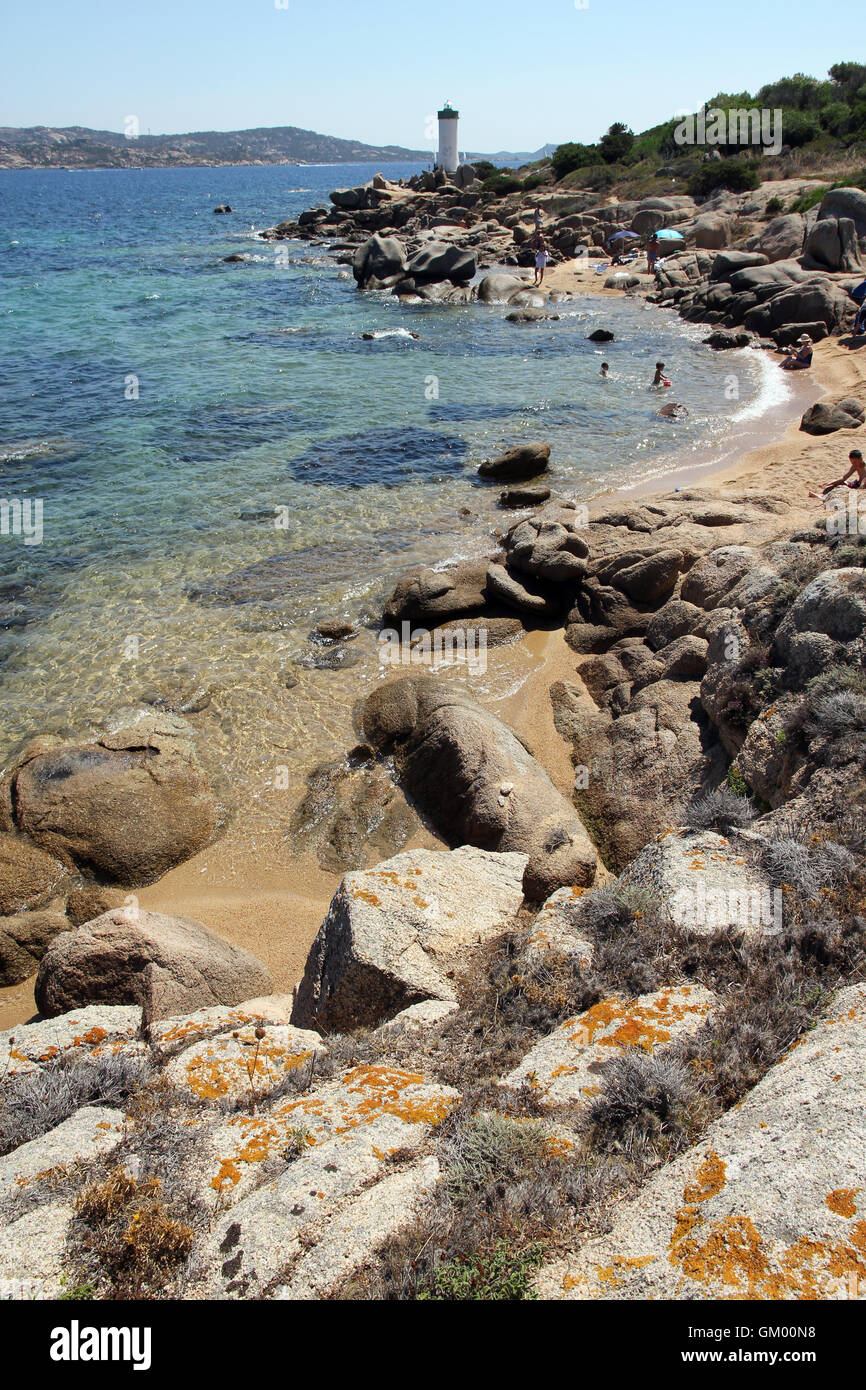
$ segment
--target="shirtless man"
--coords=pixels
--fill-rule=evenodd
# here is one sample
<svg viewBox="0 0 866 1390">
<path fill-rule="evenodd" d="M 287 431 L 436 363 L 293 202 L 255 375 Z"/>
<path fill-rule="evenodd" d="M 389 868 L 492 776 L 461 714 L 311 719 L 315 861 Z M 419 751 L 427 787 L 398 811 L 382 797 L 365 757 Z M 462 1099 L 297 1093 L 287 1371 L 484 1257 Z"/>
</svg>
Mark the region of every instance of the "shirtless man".
<svg viewBox="0 0 866 1390">
<path fill-rule="evenodd" d="M 856 448 L 849 451 L 849 468 L 844 476 L 826 485 L 822 490 L 821 496 L 825 497 L 832 490 L 843 485 L 853 489 L 860 489 L 866 480 L 866 468 L 861 450 Z M 847 481 L 850 477 L 852 481 Z"/>
</svg>

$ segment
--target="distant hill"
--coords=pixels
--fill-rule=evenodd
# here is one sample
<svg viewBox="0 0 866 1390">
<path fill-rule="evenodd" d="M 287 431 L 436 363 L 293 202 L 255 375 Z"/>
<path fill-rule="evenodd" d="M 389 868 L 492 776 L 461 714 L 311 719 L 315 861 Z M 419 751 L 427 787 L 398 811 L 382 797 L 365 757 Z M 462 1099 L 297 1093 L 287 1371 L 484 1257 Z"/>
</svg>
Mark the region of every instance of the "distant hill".
<svg viewBox="0 0 866 1390">
<path fill-rule="evenodd" d="M 341 139 L 294 127 L 259 128 L 229 132 L 208 131 L 156 136 L 142 134 L 131 140 L 121 133 L 79 127 L 57 128 L 42 127 L 20 128 L 0 127 L 0 168 L 43 167 L 130 167 L 256 164 L 318 164 L 380 161 L 385 162 L 427 162 L 431 157 L 430 150 L 414 150 L 398 146 L 375 146 L 358 141 Z"/>
<path fill-rule="evenodd" d="M 380 161 L 430 163 L 432 150 L 411 149 L 395 145 L 377 146 L 353 140 L 341 139 L 294 127 L 256 128 L 230 132 L 206 131 L 172 135 L 141 135 L 131 140 L 122 133 L 81 127 L 54 128 L 40 126 L 27 128 L 0 127 L 0 168 L 65 167 L 71 168 L 205 166 L 249 164 L 330 164 Z M 492 155 L 472 154 L 470 158 L 487 158 L 494 163 L 516 165 L 540 157 L 550 147 L 534 154 L 502 152 Z"/>
</svg>

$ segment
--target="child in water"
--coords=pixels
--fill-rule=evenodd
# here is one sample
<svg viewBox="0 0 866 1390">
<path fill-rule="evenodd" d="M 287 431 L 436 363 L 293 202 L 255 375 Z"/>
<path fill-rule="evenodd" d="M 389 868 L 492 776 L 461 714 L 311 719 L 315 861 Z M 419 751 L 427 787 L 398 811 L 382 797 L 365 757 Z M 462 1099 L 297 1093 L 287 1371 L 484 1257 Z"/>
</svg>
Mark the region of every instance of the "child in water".
<svg viewBox="0 0 866 1390">
<path fill-rule="evenodd" d="M 609 364 L 606 362 L 602 362 L 599 375 L 602 380 L 609 380 Z"/>
<path fill-rule="evenodd" d="M 655 374 L 652 383 L 652 387 L 671 387 L 671 380 L 664 376 L 664 370 L 665 364 L 661 361 L 656 363 Z"/>
</svg>

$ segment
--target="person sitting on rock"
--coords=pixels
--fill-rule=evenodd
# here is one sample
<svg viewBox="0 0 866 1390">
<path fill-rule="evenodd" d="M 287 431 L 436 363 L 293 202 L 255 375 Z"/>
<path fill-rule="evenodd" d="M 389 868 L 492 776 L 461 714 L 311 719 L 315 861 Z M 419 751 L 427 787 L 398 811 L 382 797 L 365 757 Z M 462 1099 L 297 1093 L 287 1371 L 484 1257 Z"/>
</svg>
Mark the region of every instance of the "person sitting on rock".
<svg viewBox="0 0 866 1390">
<path fill-rule="evenodd" d="M 536 243 L 535 258 L 534 284 L 540 286 L 543 282 L 545 269 L 548 263 L 549 255 L 543 236 L 539 235 Z"/>
<path fill-rule="evenodd" d="M 533 216 L 534 216 L 534 223 L 536 232 L 540 234 L 542 226 L 542 211 L 540 206 L 536 205 Z"/>
<path fill-rule="evenodd" d="M 789 350 L 781 365 L 782 369 L 789 370 L 801 370 L 810 368 L 812 364 L 813 346 L 811 336 L 804 333 L 797 341 L 797 346 Z"/>
<path fill-rule="evenodd" d="M 866 468 L 861 450 L 854 447 L 849 454 L 849 468 L 845 475 L 822 488 L 822 495 L 825 496 L 834 489 L 844 485 L 852 489 L 860 489 L 866 480 Z"/>
<path fill-rule="evenodd" d="M 671 380 L 664 375 L 665 364 L 660 361 L 656 363 L 655 372 L 652 383 L 653 387 L 669 388 L 671 385 Z"/>
</svg>

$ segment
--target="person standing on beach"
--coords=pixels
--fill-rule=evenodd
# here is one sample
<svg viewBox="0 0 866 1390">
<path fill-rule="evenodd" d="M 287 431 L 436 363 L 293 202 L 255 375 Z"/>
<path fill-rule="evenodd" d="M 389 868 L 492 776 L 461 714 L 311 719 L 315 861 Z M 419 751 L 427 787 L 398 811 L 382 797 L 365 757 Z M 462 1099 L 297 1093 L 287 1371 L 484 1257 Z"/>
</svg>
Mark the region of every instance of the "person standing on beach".
<svg viewBox="0 0 866 1390">
<path fill-rule="evenodd" d="M 539 234 L 535 243 L 535 273 L 534 284 L 540 286 L 543 282 L 545 270 L 549 260 L 549 256 L 543 236 Z"/>
<path fill-rule="evenodd" d="M 540 235 L 542 226 L 542 211 L 540 206 L 536 205 L 533 216 L 534 216 L 535 233 Z"/>
<path fill-rule="evenodd" d="M 646 253 L 648 269 L 648 273 L 653 276 L 655 275 L 656 265 L 661 249 L 661 245 L 657 235 L 653 233 L 646 246 Z"/>
</svg>

